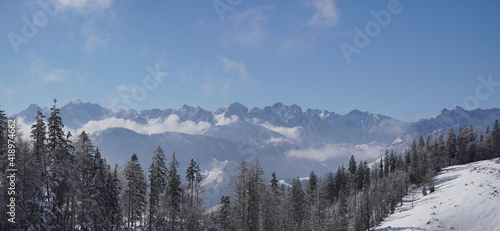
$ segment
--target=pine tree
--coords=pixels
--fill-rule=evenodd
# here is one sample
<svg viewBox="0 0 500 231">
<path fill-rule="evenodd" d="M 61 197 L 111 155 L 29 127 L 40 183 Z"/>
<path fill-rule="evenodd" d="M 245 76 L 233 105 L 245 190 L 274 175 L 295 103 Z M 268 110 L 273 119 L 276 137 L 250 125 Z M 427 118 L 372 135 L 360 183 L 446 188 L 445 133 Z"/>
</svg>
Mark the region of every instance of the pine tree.
<svg viewBox="0 0 500 231">
<path fill-rule="evenodd" d="M 415 140 L 413 140 L 410 151 L 410 157 L 411 159 L 409 168 L 410 174 L 410 180 L 412 183 L 419 184 L 421 183 L 421 180 L 419 172 L 419 167 L 420 165 L 418 155 L 418 151 Z"/>
<path fill-rule="evenodd" d="M 348 220 L 348 215 L 347 196 L 343 189 L 339 193 L 339 198 L 335 206 L 335 217 L 333 230 L 338 231 L 348 230 L 349 223 Z"/>
<path fill-rule="evenodd" d="M 448 133 L 447 135 L 446 146 L 446 153 L 448 161 L 448 166 L 449 166 L 455 163 L 457 154 L 457 141 L 455 133 L 453 130 L 453 128 L 451 128 Z"/>
<path fill-rule="evenodd" d="M 256 163 L 251 166 L 248 184 L 248 190 L 249 188 L 248 195 L 249 203 L 248 218 L 249 230 L 258 230 L 260 226 L 261 217 L 260 211 L 259 211 L 262 206 L 262 193 L 264 190 L 264 185 L 262 177 L 264 173 L 262 169 L 258 160 L 256 160 Z"/>
<path fill-rule="evenodd" d="M 391 173 L 395 172 L 397 164 L 397 158 L 393 150 L 391 150 L 390 159 L 390 171 Z"/>
<path fill-rule="evenodd" d="M 280 203 L 278 181 L 276 177 L 276 173 L 273 171 L 270 182 L 269 186 L 265 187 L 263 198 L 262 213 L 263 220 L 262 229 L 272 231 L 279 230 L 279 222 L 280 218 L 279 216 L 280 212 L 279 209 Z"/>
<path fill-rule="evenodd" d="M 109 167 L 106 163 L 105 159 L 102 158 L 99 148 L 96 148 L 95 153 L 93 157 L 91 165 L 93 169 L 91 193 L 90 196 L 93 207 L 90 211 L 90 217 L 94 227 L 94 230 L 103 230 L 106 225 L 106 214 L 104 213 L 107 200 L 107 182 L 110 175 L 109 171 Z"/>
<path fill-rule="evenodd" d="M 122 226 L 122 219 L 120 207 L 120 182 L 118 174 L 118 167 L 116 164 L 112 172 L 108 164 L 108 171 L 109 175 L 106 184 L 104 214 L 104 219 L 105 223 L 104 230 L 120 230 Z"/>
<path fill-rule="evenodd" d="M 378 177 L 381 181 L 384 177 L 384 166 L 382 157 L 380 158 L 379 167 L 379 177 Z"/>
<path fill-rule="evenodd" d="M 30 170 L 22 172 L 30 174 L 31 181 L 28 183 L 31 193 L 27 193 L 24 201 L 26 208 L 26 216 L 28 221 L 24 222 L 28 225 L 23 228 L 26 230 L 47 230 L 51 229 L 50 224 L 53 224 L 55 218 L 53 213 L 50 209 L 50 205 L 47 199 L 49 187 L 47 175 L 47 161 L 48 161 L 46 145 L 45 143 L 46 139 L 46 128 L 44 117 L 38 108 L 36 119 L 36 121 L 31 128 L 31 135 L 33 147 L 29 153 L 26 160 L 29 162 L 25 166 Z"/>
<path fill-rule="evenodd" d="M 368 194 L 368 190 L 364 190 L 358 194 L 358 200 L 356 204 L 356 208 L 354 220 L 354 225 L 353 229 L 357 231 L 367 230 L 369 229 L 370 221 L 370 212 Z"/>
<path fill-rule="evenodd" d="M 333 205 L 333 204 L 335 200 L 338 196 L 338 191 L 336 190 L 341 187 L 340 184 L 337 184 L 337 181 L 334 180 L 334 177 L 332 172 L 331 171 L 323 181 L 322 180 L 321 187 L 320 200 L 324 203 L 328 205 Z M 340 171 L 340 168 L 339 166 L 337 173 L 337 175 Z"/>
<path fill-rule="evenodd" d="M 188 183 L 188 188 L 190 192 L 190 204 L 193 205 L 194 203 L 195 198 L 194 197 L 194 191 L 196 178 L 196 174 L 198 173 L 196 161 L 195 163 L 194 159 L 191 159 L 190 164 L 187 170 L 186 171 L 186 177 L 185 175 L 186 180 Z"/>
<path fill-rule="evenodd" d="M 137 223 L 141 224 L 142 216 L 144 213 L 146 205 L 146 188 L 147 184 L 144 176 L 144 172 L 141 167 L 139 163 L 137 155 L 134 153 L 126 164 L 123 170 L 123 174 L 125 178 L 124 186 L 123 190 L 122 207 L 122 212 L 125 217 L 126 224 L 127 228 L 132 229 L 136 228 Z"/>
<path fill-rule="evenodd" d="M 307 199 L 309 208 L 312 204 L 313 204 L 313 202 L 316 197 L 316 190 L 318 182 L 317 176 L 316 175 L 313 170 L 312 172 L 311 170 L 308 181 L 308 186 L 306 190 L 307 194 Z"/>
<path fill-rule="evenodd" d="M 260 225 L 260 211 L 262 200 L 262 191 L 264 190 L 264 186 L 262 178 L 263 172 L 258 161 L 253 165 L 251 165 L 243 160 L 239 167 L 239 172 L 230 185 L 235 193 L 235 202 L 233 202 L 235 226 L 242 230 L 254 231 L 259 229 Z"/>
<path fill-rule="evenodd" d="M 228 231 L 233 230 L 231 224 L 231 219 L 232 209 L 231 205 L 230 198 L 229 196 L 222 196 L 219 203 L 219 209 L 217 219 L 219 230 L 224 231 Z"/>
<path fill-rule="evenodd" d="M 356 172 L 356 166 L 357 168 L 356 163 L 357 165 L 354 155 L 351 155 L 349 162 L 349 165 L 348 170 L 351 175 L 354 175 Z"/>
<path fill-rule="evenodd" d="M 499 157 L 500 157 L 500 127 L 499 120 L 497 119 L 494 124 L 492 134 L 492 145 L 494 153 L 494 155 L 492 156 Z"/>
<path fill-rule="evenodd" d="M 52 205 L 52 210 L 56 218 L 54 226 L 55 228 L 64 230 L 74 226 L 74 207 L 73 193 L 71 193 L 74 189 L 71 180 L 76 163 L 72 154 L 73 148 L 69 140 L 70 136 L 70 133 L 64 134 L 63 129 L 64 125 L 60 116 L 60 109 L 56 107 L 57 100 L 54 99 L 54 105 L 51 109 L 51 114 L 48 120 L 48 141 L 47 145 L 49 154 L 49 169 L 48 173 L 50 192 L 50 197 L 49 199 Z"/>
<path fill-rule="evenodd" d="M 359 191 L 360 190 L 362 189 L 365 183 L 365 178 L 366 176 L 365 171 L 366 171 L 362 161 L 360 161 L 358 167 L 357 166 L 357 171 L 355 177 L 355 189 Z"/>
<path fill-rule="evenodd" d="M 94 207 L 94 204 L 92 196 L 93 178 L 96 170 L 92 164 L 95 153 L 94 147 L 87 133 L 83 131 L 77 138 L 75 145 L 75 150 L 74 154 L 78 169 L 76 172 L 76 176 L 74 180 L 78 182 L 78 188 L 76 198 L 80 205 L 77 211 L 76 220 L 77 225 L 83 230 L 94 230 L 95 228 L 91 216 L 91 211 Z"/>
<path fill-rule="evenodd" d="M 46 145 L 46 138 L 47 128 L 46 124 L 44 120 L 45 117 L 40 110 L 38 106 L 37 111 L 36 122 L 32 125 L 31 130 L 31 136 L 33 143 L 33 155 L 37 162 L 42 164 L 40 169 L 36 171 L 40 171 L 40 175 L 42 180 L 45 185 L 46 196 L 50 195 L 49 194 L 49 185 L 47 176 L 48 174 L 48 158 L 47 153 L 48 153 Z"/>
<path fill-rule="evenodd" d="M 342 164 L 338 169 L 334 178 L 334 183 L 333 194 L 334 198 L 338 198 L 340 193 L 342 190 L 346 191 L 346 187 L 348 179 L 346 171 L 344 165 Z"/>
<path fill-rule="evenodd" d="M 163 220 L 160 216 L 160 200 L 162 197 L 166 187 L 167 182 L 166 175 L 168 170 L 167 169 L 165 161 L 165 156 L 162 149 L 159 145 L 153 154 L 151 166 L 149 168 L 150 193 L 149 196 L 149 219 L 148 224 L 149 230 L 160 230 L 160 227 L 165 224 L 161 221 Z"/>
<path fill-rule="evenodd" d="M 434 171 L 436 172 L 440 170 L 442 168 L 446 167 L 447 161 L 447 157 L 445 149 L 445 144 L 443 131 L 441 131 L 439 136 L 437 140 L 435 141 L 434 146 L 434 161 L 433 159 L 434 165 Z"/>
<path fill-rule="evenodd" d="M 390 170 L 389 154 L 389 153 L 386 149 L 384 156 L 384 175 L 387 176 L 389 174 Z"/>
<path fill-rule="evenodd" d="M 272 190 L 272 191 L 277 193 L 278 191 L 278 181 L 277 179 L 276 174 L 273 170 L 272 176 L 272 180 L 271 178 L 270 183 Z"/>
<path fill-rule="evenodd" d="M 169 165 L 168 169 L 166 190 L 165 194 L 166 202 L 166 206 L 168 210 L 167 219 L 167 230 L 178 230 L 181 201 L 181 182 L 180 175 L 176 172 L 179 165 L 175 157 L 175 151 L 172 156 L 172 159 Z"/>
<path fill-rule="evenodd" d="M 290 206 L 290 212 L 291 230 L 303 230 L 304 222 L 304 217 L 306 212 L 305 210 L 306 206 L 305 195 L 302 188 L 299 178 L 297 176 L 297 179 L 293 179 L 289 194 L 288 193 L 288 198 Z"/>
</svg>

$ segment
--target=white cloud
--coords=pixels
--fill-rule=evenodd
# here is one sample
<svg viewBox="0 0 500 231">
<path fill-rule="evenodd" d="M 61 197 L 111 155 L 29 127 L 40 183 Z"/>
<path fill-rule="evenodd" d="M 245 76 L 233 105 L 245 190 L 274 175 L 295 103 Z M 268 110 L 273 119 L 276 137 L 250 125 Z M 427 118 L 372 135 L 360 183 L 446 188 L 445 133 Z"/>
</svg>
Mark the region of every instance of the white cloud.
<svg viewBox="0 0 500 231">
<path fill-rule="evenodd" d="M 307 47 L 307 43 L 303 40 L 305 39 L 297 38 L 289 38 L 284 41 L 281 46 L 281 50 L 285 51 L 294 50 L 299 50 L 303 49 Z"/>
<path fill-rule="evenodd" d="M 92 31 L 85 28 L 85 27 L 81 30 L 83 30 L 83 34 L 86 38 L 85 44 L 82 50 L 83 50 L 85 54 L 91 55 L 97 50 L 103 48 L 105 48 L 108 43 L 108 35 L 101 35 Z"/>
<path fill-rule="evenodd" d="M 335 26 L 339 22 L 340 16 L 340 11 L 336 7 L 334 0 L 309 0 L 305 3 L 312 7 L 316 10 L 315 14 L 308 20 L 307 25 L 313 28 L 324 29 L 329 28 Z"/>
<path fill-rule="evenodd" d="M 204 93 L 207 94 L 211 94 L 215 93 L 215 86 L 213 82 L 210 81 L 203 84 L 202 88 Z"/>
<path fill-rule="evenodd" d="M 239 80 L 245 84 L 248 85 L 255 85 L 257 82 L 253 79 L 249 77 L 249 74 L 247 70 L 247 66 L 242 62 L 239 62 L 230 60 L 226 57 L 219 56 L 219 59 L 222 63 L 223 70 L 226 72 L 236 72 L 239 76 Z"/>
<path fill-rule="evenodd" d="M 231 117 L 229 118 L 225 117 L 224 114 L 218 114 L 220 115 L 216 115 L 214 119 L 216 121 L 215 125 L 218 126 L 228 125 L 231 124 L 235 123 L 239 121 L 239 116 L 235 115 L 231 115 Z"/>
<path fill-rule="evenodd" d="M 62 14 L 62 18 L 68 18 L 67 15 L 72 14 L 84 17 L 84 22 L 81 27 L 81 32 L 85 40 L 82 50 L 86 55 L 93 55 L 95 51 L 106 48 L 109 42 L 111 36 L 110 29 L 116 27 L 118 23 L 116 13 L 110 10 L 114 0 L 58 0 L 58 11 L 67 14 Z"/>
<path fill-rule="evenodd" d="M 270 122 L 266 122 L 260 125 L 268 129 L 278 133 L 292 140 L 299 140 L 300 136 L 300 127 L 284 127 L 274 126 L 269 123 Z"/>
<path fill-rule="evenodd" d="M 252 8 L 247 10 L 243 12 L 234 12 L 228 17 L 228 21 L 231 27 L 231 38 L 236 42 L 243 45 L 252 46 L 261 46 L 264 40 L 268 35 L 270 33 L 266 31 L 265 27 L 269 20 L 269 16 L 263 14 L 264 11 L 273 8 L 273 6 L 268 7 Z"/>
<path fill-rule="evenodd" d="M 20 133 L 21 131 L 21 137 L 25 139 L 31 140 L 30 136 L 31 134 L 31 125 L 33 124 L 29 124 L 25 123 L 23 118 L 16 118 L 16 126 L 19 130 Z"/>
<path fill-rule="evenodd" d="M 322 161 L 331 160 L 336 160 L 340 163 L 347 161 L 350 156 L 353 155 L 359 160 L 365 160 L 369 162 L 374 160 L 378 158 L 384 154 L 387 149 L 387 146 L 383 144 L 373 143 L 366 144 L 359 145 L 341 144 L 327 144 L 321 147 L 317 148 L 292 149 L 285 152 L 285 155 L 288 157 L 310 159 Z"/>
<path fill-rule="evenodd" d="M 228 72 L 235 71 L 238 73 L 239 73 L 240 77 L 244 78 L 248 78 L 248 74 L 246 65 L 242 62 L 235 62 L 230 60 L 226 57 L 223 57 L 219 56 L 219 58 L 222 62 L 224 71 Z"/>
<path fill-rule="evenodd" d="M 84 15 L 97 11 L 102 11 L 108 9 L 112 4 L 113 0 L 56 0 L 59 4 L 59 9 L 62 10 L 67 10 Z"/>
<path fill-rule="evenodd" d="M 147 65 L 144 69 L 145 76 L 137 79 L 137 84 L 123 84 L 116 86 L 116 91 L 112 92 L 108 97 L 108 101 L 112 104 L 111 105 L 112 110 L 119 110 L 118 106 L 131 109 L 136 107 L 138 102 L 140 102 L 146 98 L 150 91 L 156 91 L 160 85 L 161 86 L 165 79 L 168 75 L 168 73 L 161 70 L 160 68 L 166 65 L 161 59 L 152 67 Z M 137 100 L 137 97 L 142 98 Z M 132 100 L 126 100 L 128 99 L 132 98 Z M 142 94 L 146 93 L 146 95 Z"/>
<path fill-rule="evenodd" d="M 339 149 L 340 148 L 336 146 L 331 144 L 329 144 L 317 149 L 313 148 L 299 149 L 301 150 L 293 149 L 289 150 L 285 152 L 286 157 L 291 157 L 309 159 L 317 160 L 322 161 L 329 159 L 333 159 L 336 158 L 341 157 L 346 154 L 347 149 L 343 150 Z"/>
<path fill-rule="evenodd" d="M 53 82 L 64 82 L 71 73 L 72 72 L 59 68 L 53 68 L 49 67 L 41 60 L 37 59 L 31 63 L 30 69 L 32 81 L 31 86 L 36 87 L 45 86 Z"/>
<path fill-rule="evenodd" d="M 180 82 L 182 83 L 186 83 L 188 81 L 192 81 L 193 79 L 193 74 L 192 72 L 198 68 L 198 63 L 197 65 L 196 63 L 191 66 L 185 69 L 179 71 L 180 78 Z"/>
<path fill-rule="evenodd" d="M 131 92 L 132 92 L 132 91 L 134 87 L 135 86 L 130 85 L 126 85 L 122 84 L 123 85 L 118 85 L 117 88 L 118 93 Z"/>
<path fill-rule="evenodd" d="M 98 11 L 88 16 L 86 20 L 83 24 L 81 28 L 81 32 L 85 39 L 85 43 L 82 49 L 84 53 L 88 55 L 92 55 L 95 51 L 100 50 L 105 50 L 108 44 L 111 37 L 110 29 L 117 27 L 118 23 L 116 13 L 108 10 L 102 13 Z"/>
<path fill-rule="evenodd" d="M 212 73 L 205 72 L 203 76 L 205 82 L 202 86 L 203 93 L 207 94 L 222 93 L 231 93 L 237 90 L 250 87 L 254 87 L 258 86 L 259 82 L 251 77 L 247 67 L 244 62 L 230 60 L 229 58 L 221 56 L 217 56 L 223 71 L 227 75 L 216 75 Z"/>
<path fill-rule="evenodd" d="M 114 117 L 98 121 L 90 121 L 83 126 L 78 130 L 76 134 L 78 134 L 82 131 L 89 133 L 91 133 L 109 128 L 116 127 L 126 128 L 134 131 L 141 134 L 155 134 L 167 132 L 178 132 L 188 134 L 202 134 L 206 130 L 211 127 L 211 123 L 201 121 L 203 122 L 196 123 L 192 121 L 186 121 L 180 122 L 179 116 L 175 115 L 171 115 L 164 119 L 159 118 L 157 119 L 151 120 L 146 124 L 140 124 L 133 121 Z"/>
</svg>

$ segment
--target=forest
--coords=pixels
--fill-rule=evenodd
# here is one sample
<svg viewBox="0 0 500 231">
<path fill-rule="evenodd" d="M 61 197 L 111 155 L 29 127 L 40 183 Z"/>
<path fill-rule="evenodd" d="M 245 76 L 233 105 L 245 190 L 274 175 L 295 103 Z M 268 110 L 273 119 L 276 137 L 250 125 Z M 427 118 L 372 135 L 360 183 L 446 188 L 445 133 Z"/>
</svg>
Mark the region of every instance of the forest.
<svg viewBox="0 0 500 231">
<path fill-rule="evenodd" d="M 388 149 L 373 165 L 351 156 L 349 162 L 326 175 L 317 175 L 312 170 L 307 180 L 298 177 L 289 184 L 280 183 L 278 173 L 264 173 L 258 161 L 250 162 L 242 160 L 237 174 L 232 177 L 228 194 L 221 197 L 218 206 L 207 209 L 202 184 L 204 177 L 195 159 L 191 161 L 187 169 L 180 169 L 174 153 L 167 158 L 160 144 L 155 150 L 150 150 L 154 155 L 145 173 L 135 153 L 127 153 L 131 156 L 125 166 L 110 165 L 89 138 L 89 134 L 82 132 L 74 137 L 70 132 L 66 132 L 55 100 L 49 117 L 45 118 L 39 110 L 28 138 L 24 138 L 12 121 L 0 109 L 0 230 L 212 230 L 238 230 L 245 231 L 270 230 L 366 230 L 377 225 L 399 205 L 403 203 L 402 198 L 417 186 L 424 186 L 421 193 L 425 195 L 434 191 L 434 178 L 438 171 L 444 167 L 500 157 L 500 129 L 498 120 L 494 121 L 492 128 L 481 129 L 463 125 L 456 132 L 451 128 L 445 130 L 435 137 L 421 137 L 400 154 Z"/>
</svg>

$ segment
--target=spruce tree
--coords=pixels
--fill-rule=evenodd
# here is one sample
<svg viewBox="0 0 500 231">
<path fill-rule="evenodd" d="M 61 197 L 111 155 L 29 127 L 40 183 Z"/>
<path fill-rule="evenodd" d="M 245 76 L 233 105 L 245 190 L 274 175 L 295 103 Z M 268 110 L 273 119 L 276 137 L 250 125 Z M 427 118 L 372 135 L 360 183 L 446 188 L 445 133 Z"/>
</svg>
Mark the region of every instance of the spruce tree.
<svg viewBox="0 0 500 231">
<path fill-rule="evenodd" d="M 116 164 L 112 172 L 109 165 L 107 166 L 109 175 L 107 178 L 106 187 L 104 212 L 105 216 L 104 220 L 105 222 L 104 230 L 109 230 L 113 231 L 116 230 L 120 230 L 122 226 L 122 219 L 120 207 L 120 189 L 121 191 L 119 176 L 118 171 L 118 167 Z"/>
<path fill-rule="evenodd" d="M 389 152 L 386 149 L 384 156 L 384 175 L 388 176 L 387 175 L 389 174 L 390 170 Z"/>
<path fill-rule="evenodd" d="M 51 114 L 48 120 L 48 142 L 47 144 L 49 156 L 49 169 L 48 173 L 50 193 L 49 199 L 52 205 L 52 211 L 55 215 L 54 228 L 63 230 L 68 229 L 74 224 L 74 215 L 72 208 L 74 206 L 73 193 L 71 193 L 74 189 L 74 185 L 72 185 L 71 178 L 76 165 L 75 160 L 72 154 L 73 148 L 69 140 L 70 136 L 70 133 L 65 134 L 63 130 L 64 126 L 60 115 L 60 109 L 56 107 L 57 100 L 54 98 L 54 105 L 51 109 Z"/>
<path fill-rule="evenodd" d="M 187 170 L 186 171 L 186 177 L 185 175 L 186 180 L 188 183 L 188 188 L 190 192 L 190 204 L 193 205 L 194 203 L 195 198 L 194 195 L 194 190 L 196 182 L 196 175 L 198 174 L 199 170 L 197 169 L 197 165 L 193 158 L 192 160 L 191 158 L 190 164 Z"/>
<path fill-rule="evenodd" d="M 351 175 L 354 175 L 356 172 L 356 166 L 357 168 L 356 163 L 357 165 L 354 155 L 351 155 L 349 162 L 349 165 L 348 170 Z"/>
<path fill-rule="evenodd" d="M 390 171 L 391 173 L 395 172 L 396 167 L 397 163 L 397 158 L 393 150 L 391 150 L 390 159 Z"/>
<path fill-rule="evenodd" d="M 499 120 L 497 119 L 494 124 L 492 134 L 492 145 L 494 153 L 494 155 L 492 156 L 499 157 L 500 157 L 500 127 Z"/>
<path fill-rule="evenodd" d="M 290 212 L 291 230 L 303 230 L 304 222 L 304 218 L 306 214 L 305 208 L 306 208 L 305 194 L 304 193 L 298 176 L 297 179 L 293 179 L 289 194 L 288 193 L 288 198 L 290 206 Z"/>
<path fill-rule="evenodd" d="M 146 188 L 147 184 L 144 176 L 144 172 L 141 167 L 139 163 L 137 155 L 134 153 L 126 164 L 123 170 L 123 174 L 125 179 L 123 191 L 122 208 L 123 213 L 126 223 L 126 227 L 130 229 L 135 229 L 138 223 L 141 224 L 143 215 L 146 207 Z"/>
<path fill-rule="evenodd" d="M 175 151 L 172 156 L 172 160 L 169 164 L 167 176 L 167 182 L 165 195 L 166 201 L 166 206 L 168 210 L 167 219 L 167 230 L 177 230 L 179 225 L 179 220 L 181 201 L 181 182 L 180 175 L 176 172 L 179 165 L 175 157 Z"/>
<path fill-rule="evenodd" d="M 149 168 L 150 193 L 149 196 L 149 211 L 148 226 L 150 230 L 160 230 L 161 225 L 165 225 L 164 224 L 161 217 L 160 210 L 160 200 L 164 194 L 167 183 L 167 169 L 165 161 L 165 156 L 162 149 L 159 145 L 153 154 L 151 166 Z"/>
<path fill-rule="evenodd" d="M 446 147 L 446 153 L 448 161 L 448 167 L 456 162 L 457 150 L 457 141 L 455 133 L 453 130 L 453 128 L 451 128 L 447 134 Z"/>
<path fill-rule="evenodd" d="M 77 138 L 75 145 L 75 150 L 74 154 L 77 165 L 77 175 L 75 180 L 79 182 L 77 185 L 78 188 L 76 198 L 79 203 L 79 207 L 76 216 L 76 223 L 83 230 L 94 230 L 95 228 L 91 216 L 91 211 L 95 207 L 92 196 L 93 178 L 96 170 L 93 165 L 93 161 L 95 150 L 89 137 L 88 134 L 83 131 Z"/>
<path fill-rule="evenodd" d="M 49 187 L 47 175 L 48 175 L 48 161 L 49 159 L 47 155 L 48 154 L 47 150 L 46 141 L 47 126 L 44 120 L 45 117 L 40 110 L 39 106 L 37 109 L 37 114 L 35 123 L 31 126 L 31 137 L 33 144 L 33 155 L 37 162 L 41 164 L 40 168 L 38 170 L 34 170 L 40 172 L 41 179 L 45 185 L 45 195 L 48 196 L 49 194 Z"/>
<path fill-rule="evenodd" d="M 91 165 L 93 169 L 92 180 L 92 184 L 90 196 L 93 207 L 90 211 L 90 217 L 95 231 L 96 230 L 103 230 L 106 225 L 107 220 L 105 219 L 107 214 L 104 213 L 107 200 L 107 182 L 110 175 L 109 171 L 109 167 L 106 163 L 105 159 L 102 158 L 99 148 L 96 148 L 92 161 Z"/>
<path fill-rule="evenodd" d="M 334 180 L 334 177 L 332 172 L 331 171 L 323 181 L 322 180 L 321 187 L 320 200 L 324 203 L 328 205 L 333 205 L 333 204 L 335 200 L 338 196 L 338 190 L 341 186 L 339 181 L 337 185 L 337 181 Z M 337 172 L 337 173 L 337 175 L 340 171 L 340 166 Z"/>
<path fill-rule="evenodd" d="M 229 196 L 222 196 L 219 203 L 219 209 L 217 219 L 218 226 L 220 231 L 226 231 L 235 230 L 232 228 L 231 217 L 232 209 L 231 205 L 230 198 Z"/>
<path fill-rule="evenodd" d="M 55 218 L 53 213 L 50 209 L 50 204 L 48 200 L 49 185 L 47 176 L 48 168 L 48 160 L 46 144 L 46 132 L 47 128 L 44 119 L 45 118 L 38 107 L 36 120 L 31 129 L 32 148 L 27 160 L 32 162 L 31 164 L 27 164 L 27 166 L 31 166 L 29 172 L 34 175 L 32 176 L 34 181 L 29 183 L 32 193 L 31 195 L 28 195 L 25 201 L 27 209 L 27 215 L 29 227 L 25 227 L 26 230 L 47 230 L 51 228 L 50 226 Z"/>
</svg>

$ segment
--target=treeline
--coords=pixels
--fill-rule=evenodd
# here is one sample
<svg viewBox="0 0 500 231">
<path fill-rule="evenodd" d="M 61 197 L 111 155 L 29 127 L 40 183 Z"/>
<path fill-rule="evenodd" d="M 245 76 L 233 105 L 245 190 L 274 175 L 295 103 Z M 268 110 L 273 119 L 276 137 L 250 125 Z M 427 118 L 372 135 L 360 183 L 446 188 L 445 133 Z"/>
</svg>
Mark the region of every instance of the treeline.
<svg viewBox="0 0 500 231">
<path fill-rule="evenodd" d="M 385 217 L 393 211 L 412 186 L 425 185 L 423 193 L 434 190 L 433 178 L 440 169 L 453 164 L 461 164 L 500 156 L 500 127 L 497 119 L 491 131 L 488 127 L 484 134 L 473 128 L 465 126 L 456 133 L 451 129 L 434 139 L 421 137 L 402 153 L 386 152 L 380 161 L 371 166 L 365 161 L 358 161 L 352 155 L 346 169 L 343 164 L 333 173 L 320 177 L 312 171 L 307 179 L 294 178 L 289 185 L 279 181 L 274 171 L 268 180 L 258 161 L 254 163 L 241 161 L 238 174 L 232 177 L 229 187 L 231 193 L 222 197 L 216 207 L 209 210 L 205 209 L 202 184 L 203 177 L 197 163 L 192 159 L 185 172 L 180 169 L 174 152 L 168 162 L 163 150 L 159 145 L 153 152 L 153 158 L 146 173 L 140 165 L 137 155 L 133 154 L 121 170 L 116 165 L 111 167 L 102 156 L 98 148 L 93 145 L 87 133 L 83 132 L 74 137 L 65 131 L 55 100 L 49 118 L 45 118 L 39 110 L 28 141 L 23 139 L 17 127 L 12 135 L 4 112 L 0 110 L 0 221 L 0 230 L 245 230 L 366 230 L 377 225 Z M 15 223 L 8 222 L 7 206 L 12 198 L 8 193 L 10 185 L 7 168 L 11 162 L 15 163 Z M 15 160 L 8 158 L 8 140 L 15 138 Z"/>
<path fill-rule="evenodd" d="M 178 172 L 179 165 L 173 153 L 171 161 L 167 166 L 165 155 L 160 145 L 154 152 L 151 165 L 148 169 L 148 181 L 135 153 L 119 172 L 118 166 L 111 167 L 102 156 L 98 148 L 93 145 L 87 133 L 83 132 L 73 138 L 70 132 L 64 132 L 60 112 L 54 99 L 54 105 L 50 110 L 50 117 L 46 118 L 38 109 L 35 123 L 31 127 L 30 141 L 23 139 L 18 127 L 13 124 L 9 124 L 4 112 L 0 110 L 0 230 L 104 230 L 108 231 L 119 230 L 206 230 L 205 226 L 209 223 L 205 217 L 200 184 L 203 178 L 197 163 L 193 159 L 184 175 L 186 184 L 181 184 L 181 176 Z M 12 173 L 6 169 L 16 169 L 12 184 L 7 176 Z M 6 212 L 13 211 L 13 217 Z M 11 202 L 14 206 L 8 207 Z"/>
<path fill-rule="evenodd" d="M 221 197 L 217 211 L 210 215 L 212 223 L 210 230 L 240 230 L 244 231 L 265 230 L 366 230 L 379 224 L 385 217 L 394 212 L 396 206 L 403 203 L 402 199 L 412 187 L 422 186 L 424 195 L 435 190 L 433 178 L 439 170 L 447 166 L 500 157 L 500 127 L 497 119 L 491 132 L 489 126 L 484 134 L 471 127 L 459 127 L 458 136 L 452 128 L 433 139 L 428 137 L 426 141 L 422 137 L 401 154 L 386 151 L 382 158 L 371 167 L 361 160 L 358 164 L 352 155 L 346 169 L 342 164 L 335 174 L 331 173 L 321 179 L 312 171 L 308 180 L 293 179 L 291 185 L 279 184 L 275 172 L 272 173 L 270 182 L 266 180 L 258 161 L 254 163 L 242 162 L 239 168 L 239 173 L 232 181 L 231 187 L 233 194 Z"/>
</svg>

